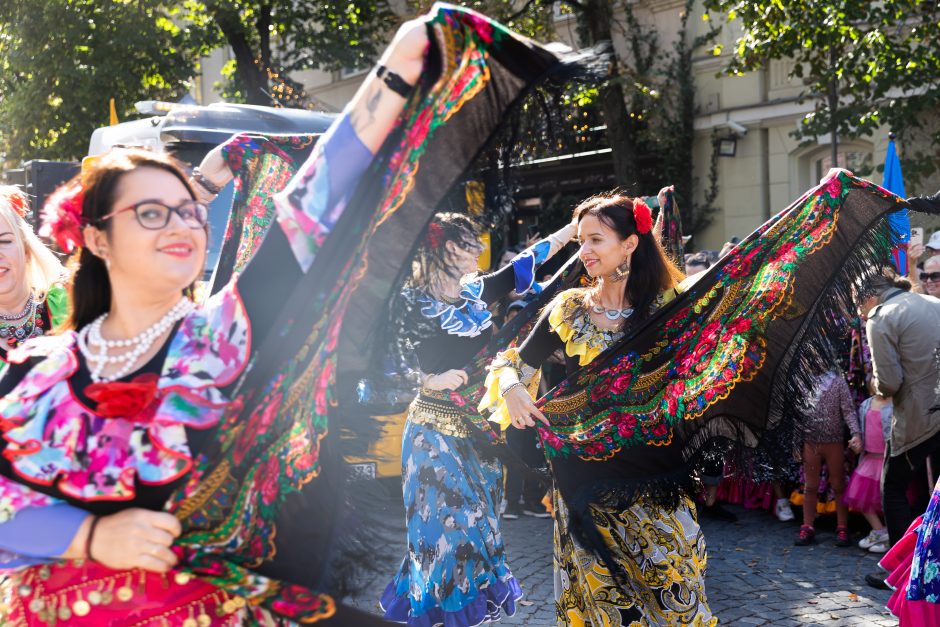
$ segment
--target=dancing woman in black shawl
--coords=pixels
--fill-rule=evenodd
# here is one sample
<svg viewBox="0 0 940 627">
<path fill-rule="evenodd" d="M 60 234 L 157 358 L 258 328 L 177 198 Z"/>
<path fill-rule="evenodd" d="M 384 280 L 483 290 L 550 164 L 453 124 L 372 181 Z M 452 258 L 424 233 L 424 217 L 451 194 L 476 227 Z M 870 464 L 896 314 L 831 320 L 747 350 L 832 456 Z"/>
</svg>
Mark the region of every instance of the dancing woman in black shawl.
<svg viewBox="0 0 940 627">
<path fill-rule="evenodd" d="M 477 226 L 465 215 L 449 213 L 436 215 L 418 252 L 414 273 L 396 303 L 396 337 L 400 353 L 413 352 L 420 368 L 421 392 L 411 404 L 403 435 L 402 456 L 403 489 L 406 513 L 408 553 L 381 600 L 387 619 L 422 627 L 435 625 L 476 626 L 513 614 L 523 591 L 509 569 L 499 523 L 499 512 L 503 491 L 503 474 L 500 462 L 479 453 L 470 423 L 463 417 L 465 402 L 454 393 L 482 383 L 483 376 L 466 367 L 480 351 L 486 349 L 493 332 L 489 305 L 512 292 L 525 293 L 535 285 L 535 268 L 558 252 L 575 234 L 575 224 L 569 224 L 516 256 L 510 264 L 490 274 L 476 276 L 477 258 L 482 251 Z"/>
<path fill-rule="evenodd" d="M 115 151 L 99 160 L 68 185 L 46 209 L 46 221 L 57 240 L 80 251 L 72 286 L 70 331 L 19 347 L 0 381 L 0 504 L 4 555 L 14 552 L 21 569 L 7 573 L 0 585 L 0 621 L 14 626 L 63 622 L 75 625 L 221 625 L 310 623 L 322 619 L 351 626 L 382 624 L 380 619 L 337 605 L 329 596 L 309 590 L 319 565 L 310 550 L 326 556 L 326 547 L 293 544 L 291 553 L 278 548 L 322 521 L 311 520 L 315 507 L 298 495 L 319 471 L 318 440 L 287 398 L 254 399 L 241 385 L 253 362 L 278 359 L 282 383 L 292 353 L 262 350 L 275 334 L 282 304 L 308 282 L 325 240 L 344 213 L 355 188 L 398 119 L 422 69 L 428 41 L 425 21 L 405 25 L 382 60 L 384 80 L 371 76 L 293 182 L 295 194 L 278 198 L 278 220 L 251 259 L 213 298 L 197 306 L 188 287 L 203 270 L 207 238 L 207 207 L 194 199 L 224 185 L 231 173 L 215 150 L 191 183 L 171 158 L 142 151 Z M 294 389 L 315 394 L 302 380 Z M 53 549 L 35 537 L 54 537 Z M 306 412 L 326 409 L 311 401 Z"/>
<path fill-rule="evenodd" d="M 704 562 L 696 525 L 685 513 L 692 479 L 706 457 L 726 452 L 738 458 L 740 468 L 773 468 L 785 463 L 796 431 L 797 405 L 839 352 L 841 322 L 852 314 L 852 289 L 889 256 L 892 232 L 885 217 L 905 202 L 875 185 L 842 174 L 824 182 L 767 222 L 694 282 L 684 281 L 677 296 L 654 311 L 639 309 L 650 316 L 642 324 L 628 324 L 638 312 L 616 311 L 622 301 L 588 302 L 598 320 L 585 313 L 584 297 L 574 292 L 563 294 L 519 353 L 508 352 L 494 363 L 483 409 L 497 407 L 497 419 L 537 426 L 563 508 L 558 519 L 559 620 L 563 623 L 605 625 L 620 618 L 638 616 L 656 626 L 682 615 L 682 622 L 711 621 L 699 583 Z M 583 355 L 581 367 L 534 406 L 517 384 L 527 354 L 538 367 L 535 345 L 557 343 L 565 340 L 567 353 Z M 605 337 L 597 325 L 601 316 L 628 318 L 622 338 Z M 591 274 L 598 274 L 599 260 L 581 251 Z M 618 229 L 621 244 L 631 241 L 632 231 Z M 583 560 L 566 569 L 572 553 Z M 639 300 L 631 294 L 629 305 L 636 310 Z"/>
<path fill-rule="evenodd" d="M 578 254 L 594 287 L 562 291 L 550 304 L 526 340 L 518 348 L 505 351 L 494 360 L 485 409 L 503 400 L 496 411 L 502 424 L 508 419 L 515 428 L 534 427 L 536 419 L 549 424 L 528 393 L 536 372 L 556 350 L 564 350 L 569 376 L 623 337 L 626 329 L 643 323 L 652 312 L 676 297 L 680 274 L 668 259 L 651 231 L 650 209 L 641 201 L 616 194 L 588 199 L 575 210 L 581 247 Z M 686 494 L 674 508 L 640 499 L 624 510 L 592 506 L 592 516 L 621 572 L 614 573 L 588 548 L 569 532 L 569 513 L 562 495 L 555 493 L 555 588 L 558 625 L 589 625 L 618 627 L 622 625 L 714 625 L 717 621 L 710 612 L 704 590 L 705 544 L 696 519 L 694 501 Z M 617 426 L 625 432 L 639 428 L 635 420 L 626 420 Z"/>
</svg>

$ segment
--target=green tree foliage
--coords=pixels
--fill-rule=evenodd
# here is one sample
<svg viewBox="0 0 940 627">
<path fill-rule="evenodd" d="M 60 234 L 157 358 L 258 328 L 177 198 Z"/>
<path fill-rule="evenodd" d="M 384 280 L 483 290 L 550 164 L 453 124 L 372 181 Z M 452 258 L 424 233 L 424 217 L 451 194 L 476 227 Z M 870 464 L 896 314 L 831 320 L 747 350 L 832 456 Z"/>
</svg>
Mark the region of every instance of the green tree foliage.
<svg viewBox="0 0 940 627">
<path fill-rule="evenodd" d="M 186 93 L 200 47 L 174 21 L 174 14 L 164 3 L 145 0 L 103 2 L 96 0 L 30 0 L 26 2 L 0 1 L 0 153 L 10 164 L 34 158 L 69 160 L 85 156 L 92 130 L 109 122 L 109 98 L 115 98 L 119 117 L 132 113 L 134 101 L 145 99 L 177 99 Z"/>
<path fill-rule="evenodd" d="M 705 0 L 709 9 L 726 12 L 731 21 L 739 23 L 743 31 L 735 46 L 727 72 L 733 74 L 764 68 L 773 59 L 793 59 L 791 76 L 801 79 L 806 88 L 802 97 L 816 99 L 816 110 L 805 119 L 796 135 L 803 139 L 833 132 L 844 137 L 869 136 L 884 124 L 900 134 L 902 140 L 919 139 L 928 141 L 912 142 L 927 147 L 908 151 L 904 156 L 905 175 L 912 178 L 935 171 L 940 163 L 940 129 L 934 122 L 940 110 L 940 5 L 934 0 L 885 0 L 878 2 L 858 0 L 834 0 L 823 2 L 811 0 Z"/>
<path fill-rule="evenodd" d="M 549 0 L 508 1 L 504 0 L 465 0 L 457 3 L 461 6 L 475 10 L 499 22 L 515 32 L 542 42 L 551 41 L 556 38 L 553 28 L 551 7 L 553 3 Z M 408 7 L 414 15 L 419 15 L 428 11 L 434 4 L 436 0 L 408 0 Z"/>
<path fill-rule="evenodd" d="M 206 43 L 215 46 L 227 45 L 233 53 L 233 61 L 227 71 L 230 82 L 225 91 L 226 99 L 264 105 L 304 106 L 308 104 L 307 96 L 299 85 L 288 77 L 291 72 L 313 69 L 335 70 L 370 66 L 374 62 L 399 20 L 385 0 L 346 0 L 334 1 L 312 0 L 187 0 L 182 3 L 186 21 L 203 34 Z"/>
</svg>

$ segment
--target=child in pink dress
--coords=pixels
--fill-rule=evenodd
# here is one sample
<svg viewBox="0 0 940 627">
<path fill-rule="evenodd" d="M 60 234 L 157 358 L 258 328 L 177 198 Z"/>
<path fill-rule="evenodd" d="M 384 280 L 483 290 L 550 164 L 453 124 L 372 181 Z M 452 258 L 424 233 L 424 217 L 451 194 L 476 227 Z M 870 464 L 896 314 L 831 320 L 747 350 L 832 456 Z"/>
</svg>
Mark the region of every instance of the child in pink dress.
<svg viewBox="0 0 940 627">
<path fill-rule="evenodd" d="M 878 514 L 881 510 L 881 498 L 880 483 L 884 459 L 885 445 L 890 426 L 893 408 L 891 399 L 876 395 L 865 400 L 859 408 L 859 414 L 863 428 L 864 452 L 858 465 L 850 480 L 843 498 L 844 504 L 862 513 L 871 526 L 872 531 L 858 543 L 859 547 L 873 553 L 885 553 L 888 548 L 888 534 Z"/>
</svg>

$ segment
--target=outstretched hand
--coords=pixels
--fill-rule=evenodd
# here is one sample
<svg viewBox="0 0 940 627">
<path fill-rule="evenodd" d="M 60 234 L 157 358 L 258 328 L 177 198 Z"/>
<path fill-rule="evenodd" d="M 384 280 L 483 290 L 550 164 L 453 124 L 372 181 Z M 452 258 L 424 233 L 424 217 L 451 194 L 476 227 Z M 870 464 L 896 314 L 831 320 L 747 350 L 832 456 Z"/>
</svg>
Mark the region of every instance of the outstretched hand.
<svg viewBox="0 0 940 627">
<path fill-rule="evenodd" d="M 400 27 L 393 40 L 380 59 L 378 64 L 385 67 L 388 73 L 381 79 L 377 72 L 371 72 L 354 96 L 346 110 L 350 124 L 366 148 L 374 154 L 378 152 L 395 124 L 406 103 L 408 92 L 388 82 L 394 73 L 408 86 L 416 86 L 423 70 L 425 55 L 428 46 L 427 19 L 423 17 L 405 23 Z"/>
<path fill-rule="evenodd" d="M 416 84 L 423 69 L 424 59 L 429 43 L 427 32 L 427 16 L 423 16 L 404 23 L 398 30 L 390 45 L 380 59 L 379 63 L 398 73 L 406 82 L 412 85 Z"/>
<path fill-rule="evenodd" d="M 843 173 L 849 176 L 854 176 L 853 172 L 843 168 L 831 168 L 824 176 L 820 181 L 820 186 L 826 183 L 840 174 Z"/>
<path fill-rule="evenodd" d="M 674 185 L 670 185 L 663 188 L 659 191 L 657 197 L 659 204 L 661 214 L 666 202 L 666 195 L 669 191 L 674 193 L 675 189 Z"/>
<path fill-rule="evenodd" d="M 504 396 L 505 401 L 512 425 L 518 429 L 523 429 L 527 427 L 534 427 L 536 424 L 535 419 L 537 419 L 547 426 L 550 424 L 548 420 L 535 404 L 531 396 L 524 386 L 520 385 L 508 390 Z"/>
</svg>

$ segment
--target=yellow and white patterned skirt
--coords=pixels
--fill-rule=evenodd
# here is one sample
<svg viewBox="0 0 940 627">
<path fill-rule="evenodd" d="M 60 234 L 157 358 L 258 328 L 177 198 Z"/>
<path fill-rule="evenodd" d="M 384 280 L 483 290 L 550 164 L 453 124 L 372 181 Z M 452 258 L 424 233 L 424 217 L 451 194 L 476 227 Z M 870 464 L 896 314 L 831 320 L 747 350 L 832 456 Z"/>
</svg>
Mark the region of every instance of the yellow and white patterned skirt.
<svg viewBox="0 0 940 627">
<path fill-rule="evenodd" d="M 568 627 L 656 627 L 678 626 L 712 627 L 718 622 L 709 609 L 704 586 L 706 559 L 705 540 L 696 519 L 694 501 L 685 497 L 676 509 L 671 511 L 645 504 L 642 499 L 625 511 L 617 512 L 593 509 L 593 517 L 612 552 L 629 578 L 625 588 L 617 585 L 606 568 L 592 552 L 583 547 L 566 531 L 569 518 L 566 505 L 555 490 L 554 502 L 556 509 L 554 538 L 555 594 L 558 625 Z"/>
</svg>

